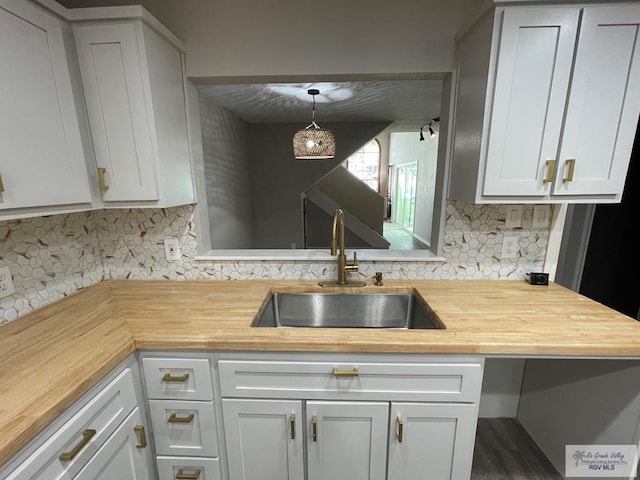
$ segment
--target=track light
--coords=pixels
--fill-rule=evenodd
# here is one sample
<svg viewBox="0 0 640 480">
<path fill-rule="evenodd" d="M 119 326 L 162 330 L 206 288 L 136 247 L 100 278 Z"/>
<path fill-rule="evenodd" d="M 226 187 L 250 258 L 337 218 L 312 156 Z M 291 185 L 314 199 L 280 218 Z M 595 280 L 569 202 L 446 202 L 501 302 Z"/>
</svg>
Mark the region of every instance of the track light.
<svg viewBox="0 0 640 480">
<path fill-rule="evenodd" d="M 434 122 L 438 122 L 440 121 L 440 117 L 435 117 L 430 121 L 425 124 L 420 128 L 419 135 L 419 141 L 423 141 L 425 140 L 423 132 L 424 129 L 428 127 L 428 132 L 429 130 L 430 137 L 434 137 L 436 134 L 432 127 L 434 123 Z"/>
</svg>

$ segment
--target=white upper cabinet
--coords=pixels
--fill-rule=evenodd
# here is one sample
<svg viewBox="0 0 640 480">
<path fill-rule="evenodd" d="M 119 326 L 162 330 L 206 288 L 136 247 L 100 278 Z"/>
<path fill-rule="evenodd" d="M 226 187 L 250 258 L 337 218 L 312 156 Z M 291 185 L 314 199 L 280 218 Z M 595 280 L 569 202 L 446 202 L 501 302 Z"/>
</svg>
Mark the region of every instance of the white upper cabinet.
<svg viewBox="0 0 640 480">
<path fill-rule="evenodd" d="M 620 201 L 624 185 L 640 111 L 640 50 L 639 46 L 640 6 L 636 3 L 583 6 L 521 6 L 498 8 L 476 24 L 459 42 L 458 81 L 449 198 L 477 203 L 536 203 L 545 202 L 608 203 Z"/>
<path fill-rule="evenodd" d="M 640 5 L 636 3 L 632 5 L 615 7 L 595 6 L 584 8 L 569 95 L 562 139 L 559 151 L 556 177 L 553 186 L 553 195 L 619 195 L 623 189 L 640 113 Z"/>
<path fill-rule="evenodd" d="M 75 102 L 72 90 L 70 72 L 63 37 L 62 23 L 59 19 L 33 4 L 20 0 L 0 0 L 0 219 L 9 218 L 18 212 L 50 206 L 78 209 L 80 204 L 89 209 L 92 201 Z"/>
<path fill-rule="evenodd" d="M 104 205 L 109 207 L 152 206 L 170 206 L 194 202 L 194 191 L 191 173 L 182 55 L 181 49 L 164 35 L 139 20 L 77 23 L 73 27 L 96 159 L 97 177 Z"/>
</svg>

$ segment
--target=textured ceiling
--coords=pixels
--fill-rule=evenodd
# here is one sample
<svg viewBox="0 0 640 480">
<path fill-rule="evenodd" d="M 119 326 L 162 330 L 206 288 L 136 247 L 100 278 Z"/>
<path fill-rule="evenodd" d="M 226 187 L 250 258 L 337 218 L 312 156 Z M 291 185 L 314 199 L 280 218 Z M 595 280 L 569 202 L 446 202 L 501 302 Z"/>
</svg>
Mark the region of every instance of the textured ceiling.
<svg viewBox="0 0 640 480">
<path fill-rule="evenodd" d="M 316 88 L 321 92 L 316 97 L 316 119 L 318 123 L 333 122 L 386 121 L 408 123 L 423 124 L 440 115 L 442 80 L 414 80 L 365 81 L 351 82 L 327 82 L 317 83 L 208 85 L 199 87 L 201 94 L 209 98 L 215 105 L 227 108 L 248 123 L 286 123 L 311 121 L 312 97 L 306 92 L 310 88 Z"/>
</svg>

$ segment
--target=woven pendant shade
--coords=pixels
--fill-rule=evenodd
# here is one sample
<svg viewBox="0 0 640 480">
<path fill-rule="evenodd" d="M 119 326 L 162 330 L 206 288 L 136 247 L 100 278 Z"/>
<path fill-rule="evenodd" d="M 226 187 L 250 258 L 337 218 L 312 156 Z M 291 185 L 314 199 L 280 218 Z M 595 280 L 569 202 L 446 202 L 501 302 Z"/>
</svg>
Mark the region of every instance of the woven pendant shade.
<svg viewBox="0 0 640 480">
<path fill-rule="evenodd" d="M 335 157 L 335 136 L 330 130 L 323 128 L 316 124 L 315 119 L 315 95 L 319 94 L 319 90 L 315 89 L 309 89 L 308 93 L 313 96 L 312 121 L 306 128 L 298 130 L 293 137 L 293 150 L 295 159 L 308 159 L 312 160 L 331 159 Z"/>
<path fill-rule="evenodd" d="M 335 157 L 335 138 L 333 133 L 329 130 L 313 124 L 308 127 L 297 131 L 293 138 L 293 148 L 295 159 L 330 159 Z"/>
</svg>

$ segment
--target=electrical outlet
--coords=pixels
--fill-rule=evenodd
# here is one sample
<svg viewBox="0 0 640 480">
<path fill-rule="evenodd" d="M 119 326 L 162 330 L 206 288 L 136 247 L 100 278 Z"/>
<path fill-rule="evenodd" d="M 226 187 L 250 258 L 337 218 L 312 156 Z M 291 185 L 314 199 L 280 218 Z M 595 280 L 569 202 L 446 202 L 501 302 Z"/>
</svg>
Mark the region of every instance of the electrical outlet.
<svg viewBox="0 0 640 480">
<path fill-rule="evenodd" d="M 548 226 L 550 214 L 550 205 L 535 205 L 534 208 L 533 213 L 532 228 L 545 228 Z"/>
<path fill-rule="evenodd" d="M 518 249 L 518 238 L 514 236 L 507 236 L 509 237 L 504 237 L 502 246 L 501 259 L 511 259 L 517 257 Z"/>
<path fill-rule="evenodd" d="M 505 226 L 507 228 L 516 228 L 521 227 L 523 207 L 522 205 L 507 205 L 506 213 Z"/>
<path fill-rule="evenodd" d="M 0 299 L 11 295 L 15 293 L 15 291 L 10 271 L 8 267 L 4 266 L 5 267 L 0 267 Z"/>
<path fill-rule="evenodd" d="M 164 240 L 165 256 L 168 261 L 175 261 L 180 259 L 181 257 L 180 249 L 178 239 L 174 237 L 166 237 Z"/>
</svg>

